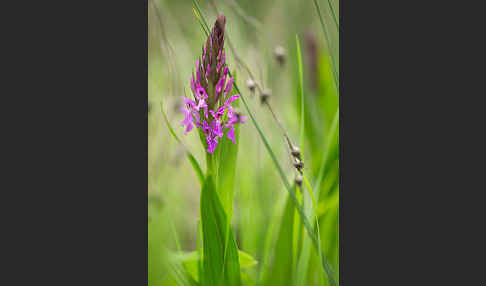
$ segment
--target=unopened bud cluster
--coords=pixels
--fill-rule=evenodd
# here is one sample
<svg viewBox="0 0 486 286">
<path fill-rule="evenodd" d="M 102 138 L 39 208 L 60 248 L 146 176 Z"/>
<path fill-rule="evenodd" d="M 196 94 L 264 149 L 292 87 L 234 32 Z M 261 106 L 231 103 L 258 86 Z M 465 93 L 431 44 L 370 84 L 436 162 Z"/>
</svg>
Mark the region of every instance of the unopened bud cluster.
<svg viewBox="0 0 486 286">
<path fill-rule="evenodd" d="M 266 103 L 268 100 L 268 99 L 271 95 L 271 90 L 269 89 L 264 89 L 260 95 L 260 100 L 262 105 Z"/>
<path fill-rule="evenodd" d="M 291 154 L 294 160 L 294 167 L 301 173 L 303 169 L 304 165 L 304 164 L 301 157 L 301 153 L 299 147 L 295 146 L 292 146 L 291 149 Z"/>
<path fill-rule="evenodd" d="M 300 187 L 302 186 L 303 178 L 300 174 L 298 174 L 295 179 L 295 183 Z"/>
<path fill-rule="evenodd" d="M 250 79 L 248 79 L 246 83 L 248 88 L 252 94 L 253 93 L 254 93 L 256 86 L 256 84 L 254 80 Z"/>
<path fill-rule="evenodd" d="M 276 59 L 281 66 L 283 66 L 285 62 L 285 57 L 286 53 L 284 48 L 281 46 L 277 46 L 275 49 L 274 54 Z"/>
</svg>

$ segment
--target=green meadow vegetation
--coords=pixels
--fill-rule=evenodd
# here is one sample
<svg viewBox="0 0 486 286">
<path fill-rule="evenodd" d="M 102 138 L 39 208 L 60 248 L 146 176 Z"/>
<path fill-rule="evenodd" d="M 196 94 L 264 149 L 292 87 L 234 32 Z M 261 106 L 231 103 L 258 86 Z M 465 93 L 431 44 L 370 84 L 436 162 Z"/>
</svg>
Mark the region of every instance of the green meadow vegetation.
<svg viewBox="0 0 486 286">
<path fill-rule="evenodd" d="M 232 0 L 149 0 L 148 45 L 148 212 L 148 285 L 339 285 L 339 32 L 339 0 L 271 1 Z M 194 98 L 191 83 L 199 57 L 216 21 L 223 13 L 225 17 L 224 48 L 229 75 L 235 80 L 227 95 L 241 95 L 232 105 L 237 113 L 247 117 L 243 123 L 235 124 L 235 143 L 230 140 L 226 129 L 213 154 L 208 152 L 203 128 L 196 128 L 185 134 L 182 97 Z M 230 116 L 226 109 L 222 121 Z"/>
</svg>

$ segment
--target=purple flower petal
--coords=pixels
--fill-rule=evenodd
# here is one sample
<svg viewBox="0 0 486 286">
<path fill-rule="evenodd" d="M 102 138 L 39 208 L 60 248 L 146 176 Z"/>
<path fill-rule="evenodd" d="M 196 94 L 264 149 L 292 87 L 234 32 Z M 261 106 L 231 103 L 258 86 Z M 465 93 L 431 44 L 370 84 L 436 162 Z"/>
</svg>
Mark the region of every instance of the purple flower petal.
<svg viewBox="0 0 486 286">
<path fill-rule="evenodd" d="M 210 69 L 210 64 L 209 63 L 207 64 L 206 75 L 205 73 L 206 78 L 209 78 L 211 67 Z"/>
<path fill-rule="evenodd" d="M 225 80 L 225 77 L 221 77 L 217 84 L 215 88 L 217 94 L 221 93 L 221 92 L 223 89 L 224 84 Z"/>
<path fill-rule="evenodd" d="M 225 91 L 224 94 L 224 98 L 226 98 L 226 95 L 230 92 L 232 91 L 233 87 L 233 82 L 234 78 L 230 77 L 226 85 Z"/>
<path fill-rule="evenodd" d="M 235 139 L 235 130 L 233 125 L 232 124 L 229 128 L 229 129 L 227 133 L 227 137 L 231 140 L 232 140 L 234 144 L 236 144 Z"/>
<path fill-rule="evenodd" d="M 240 95 L 238 94 L 231 96 L 226 100 L 225 105 L 229 106 L 233 101 L 240 97 Z"/>
</svg>

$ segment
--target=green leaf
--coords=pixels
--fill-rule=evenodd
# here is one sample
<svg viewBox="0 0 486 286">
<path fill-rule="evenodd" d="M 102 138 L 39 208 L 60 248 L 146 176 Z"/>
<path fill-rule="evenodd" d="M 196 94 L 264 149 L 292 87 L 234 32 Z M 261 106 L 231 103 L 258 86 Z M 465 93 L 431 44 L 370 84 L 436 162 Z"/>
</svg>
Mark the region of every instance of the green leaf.
<svg viewBox="0 0 486 286">
<path fill-rule="evenodd" d="M 324 149 L 323 157 L 321 162 L 321 166 L 319 170 L 318 177 L 315 184 L 316 192 L 319 192 L 322 181 L 329 168 L 326 168 L 328 165 L 329 158 L 337 154 L 339 148 L 337 148 L 339 143 L 339 127 L 338 129 L 339 121 L 339 107 L 335 113 L 334 117 Z"/>
<path fill-rule="evenodd" d="M 215 189 L 215 185 L 212 175 L 208 174 L 202 189 L 200 202 L 201 218 L 203 232 L 203 274 L 202 285 L 206 285 L 217 286 L 222 285 L 237 286 L 241 285 L 240 269 L 238 257 L 238 251 L 235 240 L 224 210 Z"/>
<path fill-rule="evenodd" d="M 163 246 L 164 242 L 164 235 L 163 231 L 166 226 L 164 220 L 160 219 L 161 213 L 157 212 L 154 217 L 149 224 L 148 231 L 148 286 L 157 285 L 161 285 L 163 282 L 164 276 L 162 271 L 167 271 L 167 261 Z"/>
<path fill-rule="evenodd" d="M 326 215 L 328 211 L 339 207 L 339 191 L 335 191 L 332 196 L 326 200 L 320 201 L 317 207 L 316 215 L 319 217 Z"/>
<path fill-rule="evenodd" d="M 292 281 L 293 267 L 293 239 L 294 217 L 295 208 L 294 209 L 292 200 L 288 196 L 285 206 L 275 247 L 273 257 L 273 263 L 269 265 L 264 285 L 288 285 Z M 293 189 L 295 189 L 294 185 Z"/>
<path fill-rule="evenodd" d="M 198 266 L 200 259 L 200 254 L 196 251 L 191 251 L 193 252 L 179 253 L 175 254 L 177 260 L 183 263 L 185 269 L 191 276 L 195 281 L 199 282 Z M 249 254 L 238 249 L 239 262 L 240 266 L 240 270 L 248 269 L 253 267 L 259 263 Z"/>
<path fill-rule="evenodd" d="M 202 170 L 199 164 L 192 154 L 190 152 L 186 152 L 187 157 L 196 173 L 199 181 L 200 183 L 200 185 L 202 185 L 204 180 L 204 175 Z"/>
<path fill-rule="evenodd" d="M 170 257 L 168 249 L 167 250 L 168 237 L 165 235 L 171 222 L 166 219 L 168 213 L 161 210 L 154 210 L 153 217 L 148 226 L 148 286 L 169 285 L 175 285 L 192 286 L 198 284 L 191 277 L 183 267 L 182 263 L 175 261 Z"/>
</svg>

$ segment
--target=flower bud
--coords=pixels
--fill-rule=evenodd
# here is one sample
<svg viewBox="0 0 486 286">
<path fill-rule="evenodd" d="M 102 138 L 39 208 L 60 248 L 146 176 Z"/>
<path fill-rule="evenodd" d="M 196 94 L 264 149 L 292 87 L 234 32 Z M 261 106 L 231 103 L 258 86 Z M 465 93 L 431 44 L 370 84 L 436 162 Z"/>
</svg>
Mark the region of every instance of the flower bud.
<svg viewBox="0 0 486 286">
<path fill-rule="evenodd" d="M 292 155 L 293 156 L 298 159 L 300 159 L 300 155 L 301 156 L 299 147 L 295 146 L 293 146 L 292 149 L 291 153 Z"/>
<path fill-rule="evenodd" d="M 298 174 L 295 179 L 295 183 L 300 187 L 302 186 L 303 179 L 301 175 L 299 174 Z"/>
<path fill-rule="evenodd" d="M 295 164 L 294 162 L 294 167 L 298 170 L 300 171 L 300 169 L 301 171 L 304 165 L 302 161 L 298 159 L 297 158 Z"/>
<path fill-rule="evenodd" d="M 248 88 L 250 91 L 251 92 L 253 93 L 255 90 L 256 85 L 255 81 L 251 80 L 253 79 L 248 79 L 246 83 Z"/>
<path fill-rule="evenodd" d="M 261 104 L 263 104 L 267 102 L 269 97 L 271 96 L 271 91 L 270 89 L 267 89 L 263 90 L 263 91 L 260 96 Z"/>
<path fill-rule="evenodd" d="M 277 46 L 274 51 L 274 54 L 277 60 L 281 66 L 285 63 L 285 57 L 286 53 L 284 48 L 281 46 Z"/>
</svg>

